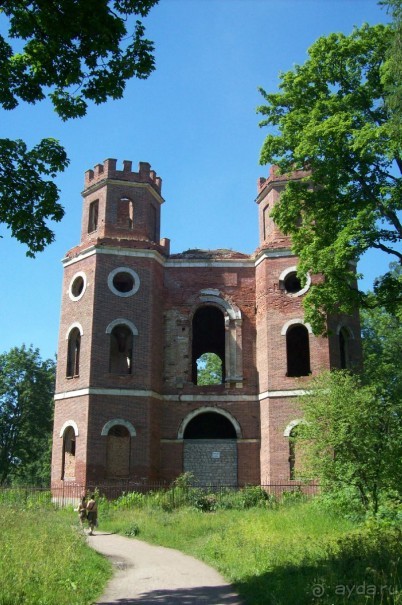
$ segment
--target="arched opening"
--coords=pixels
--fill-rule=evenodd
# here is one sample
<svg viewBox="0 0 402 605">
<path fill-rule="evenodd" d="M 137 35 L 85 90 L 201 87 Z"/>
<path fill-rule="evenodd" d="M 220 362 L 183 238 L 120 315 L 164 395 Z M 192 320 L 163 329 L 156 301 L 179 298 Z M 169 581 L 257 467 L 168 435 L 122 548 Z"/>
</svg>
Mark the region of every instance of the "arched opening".
<svg viewBox="0 0 402 605">
<path fill-rule="evenodd" d="M 205 412 L 199 414 L 192 419 L 187 425 L 184 432 L 184 439 L 236 439 L 236 431 L 229 419 L 221 414 L 213 412 Z"/>
<path fill-rule="evenodd" d="M 340 365 L 341 369 L 350 369 L 350 335 L 348 331 L 345 327 L 342 327 L 339 332 L 339 338 L 340 360 Z"/>
<path fill-rule="evenodd" d="M 287 366 L 287 377 L 298 377 L 310 375 L 310 363 L 309 340 L 308 330 L 303 324 L 296 324 L 289 327 L 286 333 Z"/>
<path fill-rule="evenodd" d="M 120 425 L 114 425 L 108 430 L 107 438 L 106 476 L 110 478 L 121 478 L 129 476 L 130 468 L 130 433 L 126 426 Z"/>
<path fill-rule="evenodd" d="M 192 325 L 192 383 L 198 384 L 197 379 L 198 375 L 197 368 L 197 362 L 200 357 L 206 353 L 212 353 L 219 357 L 221 361 L 221 369 L 222 381 L 224 380 L 225 372 L 225 329 L 224 316 L 221 310 L 214 306 L 201 306 L 194 315 Z"/>
<path fill-rule="evenodd" d="M 67 363 L 66 372 L 66 376 L 70 378 L 75 376 L 79 376 L 80 352 L 81 340 L 81 336 L 79 328 L 75 327 L 70 332 L 68 338 Z"/>
<path fill-rule="evenodd" d="M 221 413 L 212 411 L 206 411 L 198 414 L 191 419 L 185 427 L 183 435 L 184 441 L 184 471 L 192 473 L 196 484 L 200 486 L 232 486 L 237 485 L 237 432 L 235 426 L 227 416 Z"/>
<path fill-rule="evenodd" d="M 76 437 L 74 429 L 72 426 L 68 426 L 65 430 L 63 436 L 63 451 L 62 474 L 62 479 L 75 479 L 76 445 Z"/>
<path fill-rule="evenodd" d="M 119 324 L 112 329 L 110 335 L 110 360 L 109 369 L 110 373 L 121 375 L 131 374 L 132 368 L 132 360 L 133 334 L 129 327 L 123 324 Z"/>
</svg>

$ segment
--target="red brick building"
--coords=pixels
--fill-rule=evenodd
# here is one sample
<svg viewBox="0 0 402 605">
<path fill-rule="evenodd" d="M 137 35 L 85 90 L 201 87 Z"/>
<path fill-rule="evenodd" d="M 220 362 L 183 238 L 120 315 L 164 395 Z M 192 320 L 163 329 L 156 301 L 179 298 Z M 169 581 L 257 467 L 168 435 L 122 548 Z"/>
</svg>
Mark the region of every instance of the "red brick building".
<svg viewBox="0 0 402 605">
<path fill-rule="evenodd" d="M 67 483 L 88 484 L 126 480 L 170 481 L 186 470 L 192 472 L 201 484 L 241 485 L 292 481 L 298 471 L 290 437 L 301 420 L 295 397 L 303 391 L 309 376 L 329 367 L 345 367 L 360 360 L 359 317 L 332 320 L 332 334 L 328 339 L 314 336 L 309 325 L 304 323 L 301 301 L 312 280 L 302 289 L 296 275 L 297 259 L 291 253 L 289 239 L 279 232 L 269 215 L 287 181 L 271 169 L 268 179 L 259 179 L 257 203 L 259 208 L 259 246 L 252 256 L 228 250 L 194 250 L 170 255 L 168 239 L 160 239 L 161 180 L 147 163 L 140 163 L 138 172 L 132 171 L 131 162 L 124 161 L 122 170 L 116 169 L 116 160 L 110 159 L 85 173 L 81 242 L 65 256 L 56 393 L 52 469 L 52 484 L 55 488 Z M 197 361 L 204 353 L 215 353 L 223 370 L 220 384 L 198 385 Z"/>
</svg>

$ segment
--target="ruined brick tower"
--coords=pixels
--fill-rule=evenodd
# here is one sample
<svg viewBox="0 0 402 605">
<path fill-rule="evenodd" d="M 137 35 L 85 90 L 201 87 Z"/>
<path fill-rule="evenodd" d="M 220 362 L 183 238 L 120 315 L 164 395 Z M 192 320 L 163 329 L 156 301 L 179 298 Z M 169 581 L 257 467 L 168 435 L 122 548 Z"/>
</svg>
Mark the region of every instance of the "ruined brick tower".
<svg viewBox="0 0 402 605">
<path fill-rule="evenodd" d="M 191 471 L 201 485 L 236 485 L 294 481 L 297 476 L 297 455 L 290 440 L 301 418 L 294 399 L 304 387 L 308 376 L 328 367 L 346 367 L 360 360 L 359 318 L 333 318 L 331 338 L 314 337 L 309 325 L 304 323 L 301 301 L 311 282 L 302 289 L 296 274 L 298 261 L 290 251 L 290 241 L 279 232 L 269 215 L 287 181 L 272 170 L 268 178 L 258 180 L 259 246 L 253 256 L 227 250 L 194 250 L 170 255 L 169 240 L 160 238 L 161 180 L 147 163 L 140 162 L 138 172 L 133 172 L 131 162 L 124 161 L 122 170 L 116 169 L 116 160 L 110 159 L 86 172 L 85 179 L 81 241 L 65 258 L 56 391 L 52 468 L 52 487 L 68 484 L 90 485 L 123 481 L 170 481 L 185 471 Z M 198 385 L 198 358 L 207 353 L 216 355 L 221 368 L 222 379 L 219 384 Z M 303 173 L 295 173 L 291 178 L 300 178 Z"/>
</svg>

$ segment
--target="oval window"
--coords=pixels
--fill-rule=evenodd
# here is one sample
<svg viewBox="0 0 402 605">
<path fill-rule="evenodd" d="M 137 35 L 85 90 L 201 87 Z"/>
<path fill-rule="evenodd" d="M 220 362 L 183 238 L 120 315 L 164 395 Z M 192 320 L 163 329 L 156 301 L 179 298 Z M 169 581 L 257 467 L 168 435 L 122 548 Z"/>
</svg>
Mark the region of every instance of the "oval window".
<svg viewBox="0 0 402 605">
<path fill-rule="evenodd" d="M 82 297 L 85 291 L 86 287 L 86 277 L 85 273 L 81 272 L 74 275 L 70 283 L 69 289 L 68 293 L 71 300 L 77 301 Z"/>
</svg>

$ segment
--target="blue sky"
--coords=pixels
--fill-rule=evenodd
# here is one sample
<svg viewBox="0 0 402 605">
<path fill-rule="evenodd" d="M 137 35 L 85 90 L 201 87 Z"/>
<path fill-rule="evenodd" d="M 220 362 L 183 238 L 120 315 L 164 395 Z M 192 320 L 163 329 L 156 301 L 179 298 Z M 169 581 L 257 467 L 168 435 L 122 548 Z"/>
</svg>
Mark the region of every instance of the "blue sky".
<svg viewBox="0 0 402 605">
<path fill-rule="evenodd" d="M 1 138 L 23 138 L 30 147 L 46 136 L 58 139 L 68 152 L 70 165 L 57 181 L 66 215 L 62 222 L 54 225 L 56 241 L 33 260 L 26 257 L 24 246 L 12 240 L 4 226 L 0 224 L 0 245 L 3 261 L 0 271 L 3 286 L 0 301 L 0 352 L 24 344 L 38 347 L 43 358 L 53 357 L 57 349 L 62 277 L 62 259 L 66 251 L 79 242 L 84 171 L 110 157 L 117 159 L 120 168 L 124 159 L 133 161 L 133 170 L 139 161 L 147 161 L 163 180 L 162 194 L 166 201 L 162 208 L 161 236 L 171 238 L 171 252 L 179 252 L 191 248 L 230 248 L 251 254 L 258 245 L 257 207 L 255 203 L 257 178 L 268 174 L 268 166 L 259 166 L 259 153 L 266 131 L 260 128 L 256 107 L 263 102 L 258 87 L 274 92 L 278 85 L 278 74 L 306 61 L 308 48 L 319 36 L 340 30 L 348 35 L 356 24 L 386 22 L 387 16 L 374 0 L 161 0 L 145 21 L 147 36 L 154 41 L 156 49 L 156 70 L 147 81 L 133 80 L 128 83 L 124 99 L 90 107 L 86 118 L 62 123 L 47 101 L 32 107 L 24 104 L 11 112 L 0 110 Z M 386 270 L 389 260 L 371 253 L 358 267 L 365 275 L 364 288 L 371 287 L 373 277 Z"/>
</svg>

